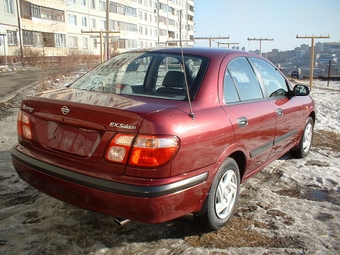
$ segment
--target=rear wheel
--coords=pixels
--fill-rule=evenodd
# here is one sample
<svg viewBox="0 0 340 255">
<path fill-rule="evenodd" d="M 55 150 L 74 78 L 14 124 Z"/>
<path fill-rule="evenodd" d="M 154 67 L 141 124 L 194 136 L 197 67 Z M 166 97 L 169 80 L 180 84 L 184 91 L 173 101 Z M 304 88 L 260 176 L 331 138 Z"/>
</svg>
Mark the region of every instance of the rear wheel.
<svg viewBox="0 0 340 255">
<path fill-rule="evenodd" d="M 298 158 L 302 158 L 307 156 L 311 147 L 313 137 L 314 129 L 314 122 L 312 118 L 310 117 L 309 117 L 306 122 L 306 126 L 305 127 L 304 132 L 299 143 L 299 147 L 298 148 L 291 151 L 291 152 L 293 156 Z"/>
<path fill-rule="evenodd" d="M 240 177 L 238 165 L 234 159 L 228 158 L 222 165 L 219 170 L 214 180 L 212 185 L 207 199 L 205 205 L 200 213 L 195 216 L 206 227 L 213 230 L 216 230 L 226 225 L 232 216 L 236 206 L 238 199 L 239 195 Z"/>
</svg>

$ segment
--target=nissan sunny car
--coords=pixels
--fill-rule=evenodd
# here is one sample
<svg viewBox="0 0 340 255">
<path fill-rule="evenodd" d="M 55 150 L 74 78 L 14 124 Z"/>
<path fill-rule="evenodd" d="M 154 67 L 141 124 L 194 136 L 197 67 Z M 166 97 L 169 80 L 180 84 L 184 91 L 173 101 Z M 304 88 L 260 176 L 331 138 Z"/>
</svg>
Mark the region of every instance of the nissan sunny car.
<svg viewBox="0 0 340 255">
<path fill-rule="evenodd" d="M 171 48 L 129 51 L 115 56 L 64 88 L 40 93 L 23 98 L 17 121 L 18 143 L 11 150 L 13 164 L 20 177 L 32 186 L 55 198 L 83 208 L 125 219 L 147 223 L 158 223 L 168 221 L 190 213 L 202 224 L 212 230 L 223 227 L 232 216 L 238 200 L 241 183 L 287 152 L 297 157 L 303 157 L 308 154 L 312 141 L 315 118 L 314 102 L 309 95 L 308 87 L 300 84 L 293 86 L 277 67 L 258 55 L 247 52 L 216 48 Z"/>
</svg>

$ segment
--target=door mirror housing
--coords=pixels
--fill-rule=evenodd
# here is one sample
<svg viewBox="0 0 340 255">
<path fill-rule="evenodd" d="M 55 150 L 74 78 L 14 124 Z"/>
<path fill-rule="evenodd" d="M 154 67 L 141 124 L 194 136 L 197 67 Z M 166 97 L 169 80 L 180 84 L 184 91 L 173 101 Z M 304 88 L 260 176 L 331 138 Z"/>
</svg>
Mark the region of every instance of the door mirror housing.
<svg viewBox="0 0 340 255">
<path fill-rule="evenodd" d="M 294 86 L 293 92 L 295 96 L 305 96 L 309 95 L 310 91 L 308 86 L 301 84 L 298 84 Z"/>
</svg>

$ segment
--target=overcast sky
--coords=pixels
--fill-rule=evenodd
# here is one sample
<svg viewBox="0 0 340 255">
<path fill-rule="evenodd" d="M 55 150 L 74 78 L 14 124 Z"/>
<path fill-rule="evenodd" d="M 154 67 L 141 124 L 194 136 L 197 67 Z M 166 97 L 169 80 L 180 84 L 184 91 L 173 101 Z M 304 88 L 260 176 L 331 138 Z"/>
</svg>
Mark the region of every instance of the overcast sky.
<svg viewBox="0 0 340 255">
<path fill-rule="evenodd" d="M 273 49 L 279 49 L 280 51 L 291 50 L 303 44 L 311 45 L 311 39 L 297 39 L 296 36 L 330 36 L 330 39 L 319 39 L 315 38 L 315 43 L 320 42 L 340 42 L 340 0 L 194 0 L 195 16 L 195 37 L 229 37 L 229 40 L 214 40 L 223 43 L 238 43 L 238 45 L 230 45 L 230 49 L 233 46 L 245 47 L 246 51 L 260 49 L 260 41 L 248 41 L 247 38 L 256 39 L 273 39 L 273 41 L 262 41 L 262 52 L 267 52 Z M 203 46 L 209 46 L 209 40 L 196 40 L 196 45 Z M 212 46 L 217 48 L 217 43 L 212 42 Z"/>
</svg>

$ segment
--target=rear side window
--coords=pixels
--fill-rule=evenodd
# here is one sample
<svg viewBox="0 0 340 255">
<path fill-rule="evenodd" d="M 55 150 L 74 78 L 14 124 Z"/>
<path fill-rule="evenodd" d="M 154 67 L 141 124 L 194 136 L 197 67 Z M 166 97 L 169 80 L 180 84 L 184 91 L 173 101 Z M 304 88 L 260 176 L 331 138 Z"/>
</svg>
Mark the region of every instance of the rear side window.
<svg viewBox="0 0 340 255">
<path fill-rule="evenodd" d="M 261 76 L 267 92 L 268 97 L 275 97 L 286 96 L 288 89 L 287 85 L 286 80 L 279 71 L 275 67 L 263 60 L 256 58 L 251 58 L 251 61 L 259 72 Z"/>
<path fill-rule="evenodd" d="M 224 80 L 224 101 L 227 103 L 234 103 L 240 101 L 240 99 L 236 88 L 232 78 L 228 70 L 226 70 Z"/>
<path fill-rule="evenodd" d="M 235 102 L 236 98 L 234 86 L 236 86 L 236 90 L 240 101 L 254 100 L 263 98 L 263 94 L 261 89 L 260 84 L 250 64 L 246 58 L 242 57 L 241 58 L 237 58 L 231 61 L 228 66 L 225 74 L 224 89 L 224 96 L 226 102 Z"/>
</svg>

